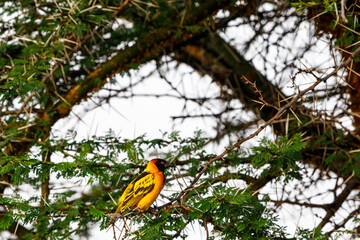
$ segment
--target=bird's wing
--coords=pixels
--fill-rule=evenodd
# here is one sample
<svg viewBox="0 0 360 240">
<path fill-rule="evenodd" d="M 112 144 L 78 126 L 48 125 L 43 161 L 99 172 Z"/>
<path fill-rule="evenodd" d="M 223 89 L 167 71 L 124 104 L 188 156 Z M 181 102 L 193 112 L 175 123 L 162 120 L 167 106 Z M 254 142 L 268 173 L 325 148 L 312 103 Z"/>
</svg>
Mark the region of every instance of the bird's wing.
<svg viewBox="0 0 360 240">
<path fill-rule="evenodd" d="M 128 209 L 133 209 L 141 199 L 153 189 L 155 184 L 155 178 L 154 174 L 146 172 L 144 172 L 141 174 L 132 181 L 126 189 L 119 201 L 119 208 L 121 205 L 121 212 L 122 212 Z"/>
<path fill-rule="evenodd" d="M 119 200 L 117 209 L 116 210 L 113 216 L 110 220 L 108 224 L 108 225 L 112 224 L 116 221 L 117 215 L 118 213 L 126 211 L 126 210 L 135 208 L 139 201 L 153 189 L 155 185 L 155 175 L 152 173 L 147 172 L 143 172 L 143 173 L 136 177 L 127 187 Z"/>
</svg>

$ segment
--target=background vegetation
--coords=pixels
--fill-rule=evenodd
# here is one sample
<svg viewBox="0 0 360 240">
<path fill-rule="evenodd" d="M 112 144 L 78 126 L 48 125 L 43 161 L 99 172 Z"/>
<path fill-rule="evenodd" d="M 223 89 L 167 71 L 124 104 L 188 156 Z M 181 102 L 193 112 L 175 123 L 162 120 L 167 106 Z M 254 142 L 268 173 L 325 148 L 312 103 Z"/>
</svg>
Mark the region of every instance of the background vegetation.
<svg viewBox="0 0 360 240">
<path fill-rule="evenodd" d="M 359 1 L 301 1 L 167 0 L 15 1 L 2 0 L 0 24 L 0 139 L 0 222 L 1 236 L 16 239 L 69 239 L 94 238 L 93 233 L 104 234 L 119 197 L 131 179 L 144 169 L 149 156 L 158 155 L 173 162 L 178 168 L 168 174 L 167 189 L 173 190 L 160 196 L 164 204 L 155 206 L 146 213 L 132 213 L 111 229 L 114 239 L 187 239 L 193 234 L 191 226 L 200 226 L 206 239 L 346 239 L 359 237 L 360 138 L 359 25 Z M 73 130 L 62 136 L 53 131 L 54 125 L 72 114 L 76 115 L 75 106 L 85 114 L 99 107 L 113 104 L 113 98 L 122 101 L 129 99 L 148 98 L 156 104 L 157 99 L 170 98 L 183 103 L 183 114 L 172 118 L 177 129 L 198 118 L 210 120 L 212 124 L 190 136 L 182 137 L 178 131 L 164 132 L 162 137 L 154 139 L 142 135 L 133 139 L 126 139 L 110 131 L 79 140 Z M 141 94 L 135 90 L 155 76 L 167 85 L 170 91 Z M 190 77 L 192 82 L 208 83 L 209 89 L 197 89 L 197 95 L 182 85 Z M 300 219 L 311 222 L 311 227 L 298 226 Z M 257 136 L 265 130 L 272 133 L 261 139 Z M 170 78 L 170 72 L 175 72 L 179 79 Z M 121 107 L 113 106 L 121 113 Z M 156 121 L 156 115 L 148 121 Z"/>
</svg>

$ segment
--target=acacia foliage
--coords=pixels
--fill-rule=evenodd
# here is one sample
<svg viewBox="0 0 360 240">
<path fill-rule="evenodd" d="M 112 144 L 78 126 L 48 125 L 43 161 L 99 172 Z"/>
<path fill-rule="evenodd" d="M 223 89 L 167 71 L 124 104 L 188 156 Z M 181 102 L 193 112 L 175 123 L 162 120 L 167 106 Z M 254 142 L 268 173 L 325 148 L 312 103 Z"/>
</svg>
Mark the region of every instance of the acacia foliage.
<svg viewBox="0 0 360 240">
<path fill-rule="evenodd" d="M 197 222 L 202 226 L 208 238 L 246 239 L 269 238 L 325 239 L 342 235 L 358 237 L 358 201 L 360 148 L 358 104 L 359 99 L 358 55 L 353 54 L 358 48 L 357 5 L 343 1 L 235 1 L 231 0 L 183 1 L 152 0 L 78 1 L 4 1 L 0 2 L 2 17 L 0 21 L 0 97 L 1 101 L 0 112 L 1 147 L 0 160 L 1 228 L 14 234 L 16 238 L 33 239 L 52 239 L 88 237 L 93 226 L 89 223 L 100 223 L 103 230 L 115 207 L 109 194 L 116 200 L 133 177 L 144 169 L 147 157 L 156 151 L 177 165 L 178 170 L 169 176 L 169 186 L 181 192 L 161 196 L 164 204 L 144 215 L 135 213 L 131 219 L 136 222 L 137 230 L 125 232 L 135 239 L 186 238 L 188 227 Z M 94 101 L 96 106 L 106 105 L 115 97 L 122 99 L 138 97 L 132 90 L 156 73 L 174 92 L 148 95 L 154 97 L 171 97 L 183 100 L 186 111 L 190 102 L 207 112 L 187 111 L 173 119 L 212 118 L 215 122 L 216 137 L 204 140 L 199 133 L 182 139 L 177 132 L 164 134 L 163 139 L 148 139 L 143 136 L 129 140 L 115 137 L 112 133 L 80 141 L 75 138 L 75 131 L 60 139 L 52 133 L 52 127 L 61 119 L 68 117 L 75 105 L 83 107 L 86 99 Z M 210 77 L 216 88 L 216 94 L 195 97 L 182 91 L 181 85 L 167 75 L 168 66 L 174 66 L 174 71 L 184 63 L 195 72 Z M 278 222 L 280 211 L 288 205 L 292 212 L 301 212 L 298 208 L 319 211 L 311 214 L 320 222 L 312 229 L 296 228 L 296 234 L 288 235 L 286 227 Z M 304 67 L 297 64 L 298 59 L 305 59 L 309 52 L 318 56 L 318 37 L 328 42 L 333 59 L 328 61 L 325 69 L 319 64 Z M 247 152 L 242 147 L 242 139 L 252 139 L 254 129 L 262 130 L 269 125 L 275 137 L 251 144 Z M 225 139 L 231 143 L 222 155 L 205 150 L 208 143 L 223 143 Z M 299 46 L 290 41 L 303 36 L 302 28 L 311 29 L 312 23 L 317 31 L 308 33 L 309 40 Z M 136 79 L 133 73 L 142 71 L 142 66 L 150 62 L 156 66 L 149 74 Z M 237 41 L 226 35 L 234 28 L 242 41 Z M 299 76 L 316 83 L 305 89 Z M 75 187 L 80 183 L 92 187 L 84 193 Z M 343 57 L 350 60 L 341 69 L 337 67 Z M 263 189 L 270 186 L 276 188 L 278 195 Z M 135 79 L 123 84 L 125 74 Z M 327 201 L 318 202 L 319 195 Z M 251 36 L 242 33 L 247 29 Z M 336 71 L 328 76 L 329 69 Z M 336 102 L 332 107 L 327 102 Z"/>
<path fill-rule="evenodd" d="M 117 138 L 110 131 L 106 136 L 94 137 L 88 140 L 76 141 L 73 133 L 62 139 L 50 139 L 26 156 L 1 159 L 1 174 L 13 173 L 11 178 L 13 193 L 2 197 L 0 201 L 8 210 L 1 220 L 0 225 L 3 230 L 8 229 L 15 221 L 27 225 L 30 230 L 20 238 L 24 239 L 44 238 L 55 239 L 63 238 L 76 239 L 76 236 L 87 235 L 89 223 L 101 223 L 102 230 L 108 228 L 107 224 L 116 206 L 111 200 L 109 192 L 114 199 L 118 199 L 131 180 L 143 170 L 147 162 L 144 158 L 144 152 L 159 151 L 166 159 L 173 159 L 177 166 L 177 170 L 167 174 L 169 179 L 166 188 L 185 189 L 187 182 L 197 175 L 207 160 L 214 156 L 203 149 L 208 139 L 201 138 L 201 132 L 196 132 L 194 137 L 181 138 L 178 133 L 165 133 L 163 138 L 150 140 L 143 136 L 130 140 Z M 283 181 L 298 177 L 299 172 L 298 161 L 301 156 L 301 150 L 305 147 L 298 134 L 293 139 L 281 138 L 276 144 L 265 140 L 262 145 L 253 149 L 255 156 L 250 160 L 249 155 L 239 150 L 230 151 L 226 158 L 212 166 L 204 175 L 197 187 L 192 189 L 178 202 L 169 206 L 158 206 L 149 213 L 132 215 L 131 220 L 142 226 L 135 231 L 127 233 L 134 239 L 158 239 L 179 237 L 184 238 L 188 236 L 184 230 L 187 226 L 198 222 L 203 226 L 212 225 L 216 236 L 226 239 L 254 239 L 285 238 L 287 234 L 284 227 L 278 226 L 276 214 L 268 207 L 269 197 L 265 195 L 259 195 L 257 189 L 250 186 L 263 179 L 275 176 L 281 171 L 284 177 L 279 176 L 276 181 Z M 79 194 L 76 188 L 52 193 L 44 206 L 39 206 L 40 197 L 37 193 L 29 198 L 22 195 L 23 191 L 39 192 L 39 187 L 46 176 L 51 176 L 50 185 L 54 188 L 63 184 L 70 187 L 81 181 L 91 186 L 91 192 Z M 59 157 L 62 161 L 45 163 L 41 161 L 43 150 Z M 249 185 L 243 183 L 238 187 L 230 187 L 225 183 L 231 179 L 235 180 L 249 178 Z M 171 194 L 165 193 L 164 204 L 178 196 L 178 192 Z M 299 230 L 298 237 L 311 236 Z M 282 148 L 273 147 L 280 144 Z"/>
</svg>

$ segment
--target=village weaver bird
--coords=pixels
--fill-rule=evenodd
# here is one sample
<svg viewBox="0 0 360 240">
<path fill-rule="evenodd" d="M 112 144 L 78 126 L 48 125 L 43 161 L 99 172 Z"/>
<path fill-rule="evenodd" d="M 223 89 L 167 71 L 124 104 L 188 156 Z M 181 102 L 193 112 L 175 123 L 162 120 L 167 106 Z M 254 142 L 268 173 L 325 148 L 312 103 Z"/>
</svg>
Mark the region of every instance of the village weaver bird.
<svg viewBox="0 0 360 240">
<path fill-rule="evenodd" d="M 169 167 L 174 167 L 174 165 L 162 159 L 154 159 L 149 161 L 145 170 L 145 171 L 138 176 L 129 184 L 120 198 L 118 204 L 118 206 L 115 212 L 108 225 L 113 224 L 117 217 L 118 213 L 122 213 L 127 210 L 131 210 L 136 209 L 141 211 L 145 211 L 149 209 L 149 208 L 156 199 L 160 193 L 166 183 L 166 179 L 164 173 L 165 169 Z"/>
</svg>

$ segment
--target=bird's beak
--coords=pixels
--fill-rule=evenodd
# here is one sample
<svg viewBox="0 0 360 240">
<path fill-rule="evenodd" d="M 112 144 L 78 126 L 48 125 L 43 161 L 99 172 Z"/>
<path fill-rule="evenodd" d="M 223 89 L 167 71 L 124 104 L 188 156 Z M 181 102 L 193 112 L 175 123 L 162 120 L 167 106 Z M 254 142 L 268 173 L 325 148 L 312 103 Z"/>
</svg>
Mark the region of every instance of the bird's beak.
<svg viewBox="0 0 360 240">
<path fill-rule="evenodd" d="M 166 162 L 164 166 L 166 167 L 164 168 L 174 167 L 176 166 L 168 162 Z"/>
</svg>

